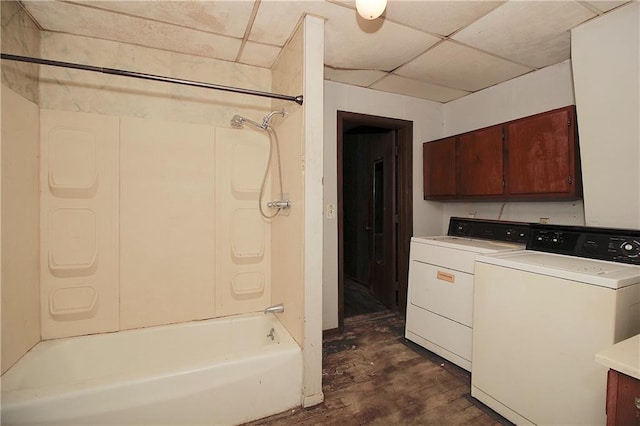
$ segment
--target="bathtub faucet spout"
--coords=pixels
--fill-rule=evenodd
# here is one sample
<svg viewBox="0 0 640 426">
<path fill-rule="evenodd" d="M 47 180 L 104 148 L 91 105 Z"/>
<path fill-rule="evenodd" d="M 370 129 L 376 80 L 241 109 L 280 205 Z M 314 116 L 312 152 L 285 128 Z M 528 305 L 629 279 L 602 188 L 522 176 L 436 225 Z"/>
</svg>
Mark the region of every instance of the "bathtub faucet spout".
<svg viewBox="0 0 640 426">
<path fill-rule="evenodd" d="M 270 313 L 280 313 L 284 312 L 284 306 L 281 302 L 280 304 L 274 305 L 266 308 L 264 311 L 265 314 Z"/>
</svg>

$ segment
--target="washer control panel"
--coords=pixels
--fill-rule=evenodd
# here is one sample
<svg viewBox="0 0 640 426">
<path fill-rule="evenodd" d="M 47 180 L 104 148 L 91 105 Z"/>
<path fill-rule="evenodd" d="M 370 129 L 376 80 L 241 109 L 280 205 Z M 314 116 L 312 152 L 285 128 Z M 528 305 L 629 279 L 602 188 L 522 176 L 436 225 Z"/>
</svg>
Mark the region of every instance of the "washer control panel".
<svg viewBox="0 0 640 426">
<path fill-rule="evenodd" d="M 520 222 L 491 220 L 455 217 L 450 218 L 448 234 L 446 235 L 467 238 L 482 239 L 508 242 L 527 243 L 531 233 L 531 224 Z"/>
<path fill-rule="evenodd" d="M 533 224 L 531 238 L 527 244 L 527 249 L 567 255 L 640 265 L 640 231 L 637 230 L 606 228 L 547 225 Z"/>
</svg>

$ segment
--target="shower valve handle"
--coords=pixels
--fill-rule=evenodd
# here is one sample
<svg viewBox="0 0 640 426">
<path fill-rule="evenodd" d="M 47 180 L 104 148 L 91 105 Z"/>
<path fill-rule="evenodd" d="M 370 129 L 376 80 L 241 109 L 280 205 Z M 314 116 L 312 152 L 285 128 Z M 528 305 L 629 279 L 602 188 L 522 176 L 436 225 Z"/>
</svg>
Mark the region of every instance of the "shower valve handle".
<svg viewBox="0 0 640 426">
<path fill-rule="evenodd" d="M 282 209 L 286 209 L 291 207 L 291 201 L 287 199 L 288 200 L 279 200 L 271 201 L 267 203 L 267 207 L 272 208 Z"/>
</svg>

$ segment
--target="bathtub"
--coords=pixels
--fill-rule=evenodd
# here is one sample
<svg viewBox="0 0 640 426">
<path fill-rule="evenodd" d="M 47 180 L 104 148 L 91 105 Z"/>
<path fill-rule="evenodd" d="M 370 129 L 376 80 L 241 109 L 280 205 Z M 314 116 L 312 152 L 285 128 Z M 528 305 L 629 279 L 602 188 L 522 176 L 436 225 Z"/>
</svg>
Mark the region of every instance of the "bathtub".
<svg viewBox="0 0 640 426">
<path fill-rule="evenodd" d="M 104 334 L 75 337 L 40 342 L 1 377 L 1 412 L 3 425 L 200 425 L 236 424 L 281 412 L 301 404 L 302 392 L 302 356 L 300 348 L 273 314 L 260 313 Z"/>
</svg>

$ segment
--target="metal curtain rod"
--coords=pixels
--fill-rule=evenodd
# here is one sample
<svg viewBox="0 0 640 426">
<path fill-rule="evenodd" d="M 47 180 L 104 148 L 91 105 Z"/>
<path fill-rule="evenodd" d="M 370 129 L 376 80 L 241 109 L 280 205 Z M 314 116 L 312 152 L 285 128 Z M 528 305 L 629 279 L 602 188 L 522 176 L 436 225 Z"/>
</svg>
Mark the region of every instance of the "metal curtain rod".
<svg viewBox="0 0 640 426">
<path fill-rule="evenodd" d="M 231 92 L 291 101 L 295 102 L 301 106 L 303 103 L 303 95 L 292 96 L 259 91 L 228 86 L 217 85 L 208 83 L 155 75 L 109 68 L 105 68 L 87 65 L 65 62 L 8 54 L 0 53 L 0 59 L 24 62 L 90 71 L 122 76 L 184 85 Z"/>
</svg>

